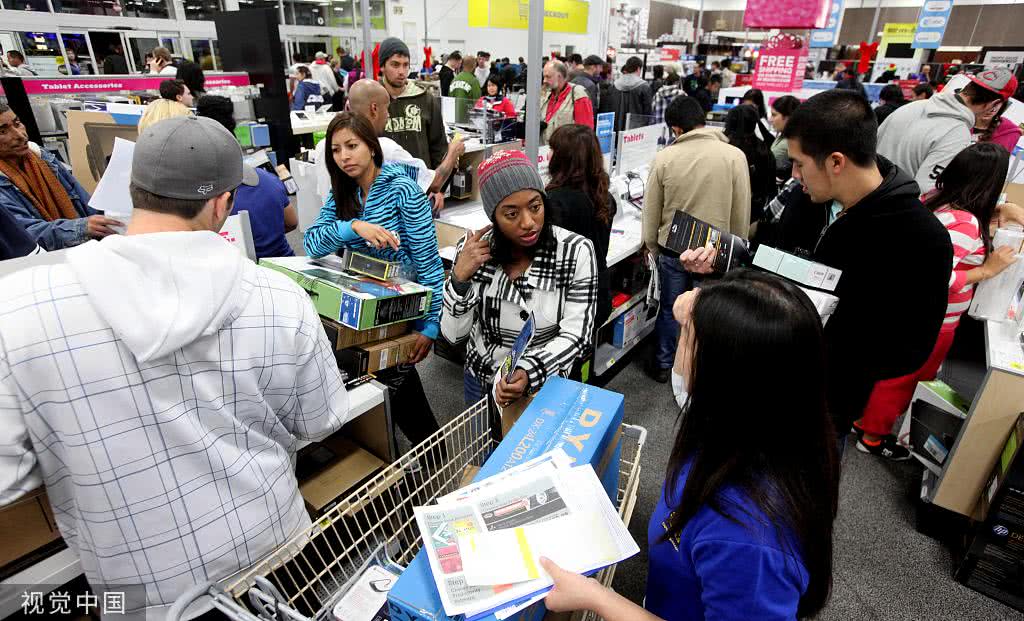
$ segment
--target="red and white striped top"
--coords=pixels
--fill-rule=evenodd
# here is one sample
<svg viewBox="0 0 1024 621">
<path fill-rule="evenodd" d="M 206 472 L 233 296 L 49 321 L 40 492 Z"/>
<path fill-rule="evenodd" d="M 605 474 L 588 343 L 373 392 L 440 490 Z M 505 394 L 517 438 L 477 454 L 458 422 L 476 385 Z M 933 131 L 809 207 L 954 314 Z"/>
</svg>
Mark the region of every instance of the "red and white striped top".
<svg viewBox="0 0 1024 621">
<path fill-rule="evenodd" d="M 963 210 L 945 206 L 933 212 L 949 233 L 953 248 L 953 268 L 950 278 L 948 303 L 944 322 L 944 326 L 956 326 L 962 314 L 969 308 L 973 295 L 973 284 L 966 284 L 967 272 L 983 263 L 986 257 L 986 251 L 980 233 L 980 227 L 975 215 Z"/>
</svg>

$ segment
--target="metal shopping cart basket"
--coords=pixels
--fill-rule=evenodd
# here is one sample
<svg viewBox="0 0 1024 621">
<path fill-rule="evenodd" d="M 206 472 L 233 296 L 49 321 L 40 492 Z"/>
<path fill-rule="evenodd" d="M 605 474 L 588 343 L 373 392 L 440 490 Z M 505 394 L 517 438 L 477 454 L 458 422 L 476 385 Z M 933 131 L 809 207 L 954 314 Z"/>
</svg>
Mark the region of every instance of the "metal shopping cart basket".
<svg viewBox="0 0 1024 621">
<path fill-rule="evenodd" d="M 498 443 L 492 435 L 486 400 L 474 405 L 339 502 L 308 529 L 288 541 L 256 565 L 224 584 L 202 583 L 180 596 L 166 618 L 177 621 L 184 610 L 195 601 L 210 597 L 214 607 L 236 621 L 332 621 L 332 608 L 370 564 L 378 564 L 399 574 L 422 546 L 412 507 L 428 504 L 468 483 L 477 467 L 481 467 Z M 616 503 L 624 523 L 629 524 L 637 497 L 641 457 L 647 434 L 646 428 L 623 424 L 621 437 L 622 449 Z M 610 586 L 616 569 L 612 565 L 594 576 L 604 584 Z"/>
</svg>

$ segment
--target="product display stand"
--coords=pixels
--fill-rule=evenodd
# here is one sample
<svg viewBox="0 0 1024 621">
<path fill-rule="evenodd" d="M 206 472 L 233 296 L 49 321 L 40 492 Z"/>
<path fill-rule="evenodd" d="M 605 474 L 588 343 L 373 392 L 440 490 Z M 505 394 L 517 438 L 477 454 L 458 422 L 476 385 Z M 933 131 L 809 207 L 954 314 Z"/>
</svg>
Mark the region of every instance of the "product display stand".
<svg viewBox="0 0 1024 621">
<path fill-rule="evenodd" d="M 986 516 L 975 514 L 979 498 L 1010 432 L 1024 408 L 1024 353 L 1014 324 L 988 321 L 985 326 L 986 346 L 986 375 L 969 411 L 959 435 L 943 466 L 941 473 L 937 476 L 926 470 L 922 490 L 922 498 L 936 505 L 965 516 L 982 519 Z"/>
</svg>

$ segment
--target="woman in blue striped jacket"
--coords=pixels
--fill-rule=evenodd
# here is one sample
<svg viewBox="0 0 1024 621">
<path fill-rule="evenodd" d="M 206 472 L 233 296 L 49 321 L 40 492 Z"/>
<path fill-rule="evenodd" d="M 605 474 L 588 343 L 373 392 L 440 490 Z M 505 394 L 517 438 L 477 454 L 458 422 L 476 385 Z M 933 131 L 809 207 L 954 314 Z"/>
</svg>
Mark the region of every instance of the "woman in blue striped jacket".
<svg viewBox="0 0 1024 621">
<path fill-rule="evenodd" d="M 438 428 L 413 365 L 425 359 L 439 332 L 440 313 L 443 301 L 444 275 L 429 201 L 424 193 L 401 166 L 383 163 L 382 150 L 371 124 L 362 116 L 345 112 L 337 115 L 328 126 L 326 138 L 329 157 L 324 159 L 333 187 L 317 219 L 305 233 L 304 247 L 308 256 L 321 257 L 346 248 L 390 261 L 400 261 L 414 269 L 417 282 L 432 289 L 431 304 L 426 317 L 413 324 L 419 336 L 410 358 L 397 368 L 396 384 L 400 385 L 392 400 L 396 423 L 415 446 Z"/>
</svg>

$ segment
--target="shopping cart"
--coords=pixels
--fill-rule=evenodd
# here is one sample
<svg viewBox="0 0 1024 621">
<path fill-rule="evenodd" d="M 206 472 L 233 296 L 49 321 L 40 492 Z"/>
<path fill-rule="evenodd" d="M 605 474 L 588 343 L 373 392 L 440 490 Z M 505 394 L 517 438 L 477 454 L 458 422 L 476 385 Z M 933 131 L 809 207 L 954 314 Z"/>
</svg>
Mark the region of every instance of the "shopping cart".
<svg viewBox="0 0 1024 621">
<path fill-rule="evenodd" d="M 370 564 L 378 564 L 398 574 L 412 560 L 422 544 L 412 507 L 428 504 L 468 483 L 499 442 L 493 436 L 486 401 L 480 401 L 361 486 L 315 522 L 311 528 L 288 541 L 256 565 L 225 584 L 203 583 L 180 596 L 166 618 L 170 621 L 179 621 L 182 612 L 195 601 L 209 597 L 214 607 L 236 621 L 331 621 L 333 607 Z M 637 498 L 641 457 L 647 434 L 646 428 L 623 424 L 621 438 L 622 449 L 616 503 L 624 523 L 628 526 Z M 610 585 L 616 571 L 613 565 L 594 576 L 604 584 Z"/>
</svg>

